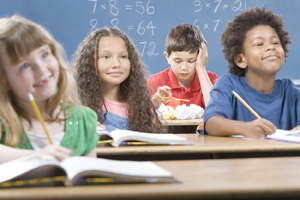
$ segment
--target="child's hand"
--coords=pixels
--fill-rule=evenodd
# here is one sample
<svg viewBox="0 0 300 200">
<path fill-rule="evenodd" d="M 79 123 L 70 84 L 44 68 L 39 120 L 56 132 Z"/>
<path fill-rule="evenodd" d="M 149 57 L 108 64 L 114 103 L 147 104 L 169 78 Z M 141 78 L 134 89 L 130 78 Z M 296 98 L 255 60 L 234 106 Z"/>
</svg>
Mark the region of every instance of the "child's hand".
<svg viewBox="0 0 300 200">
<path fill-rule="evenodd" d="M 201 46 L 200 48 L 199 46 L 199 53 L 197 57 L 196 64 L 196 69 L 197 71 L 203 69 L 207 68 L 206 67 L 207 62 L 208 58 L 208 54 L 207 47 L 204 41 L 203 43 L 202 41 Z"/>
<path fill-rule="evenodd" d="M 53 156 L 60 161 L 61 161 L 69 157 L 73 154 L 73 150 L 72 149 L 68 149 L 62 146 L 52 145 L 48 145 L 43 148 L 40 150 L 36 152 L 39 153 L 45 153 L 49 154 Z"/>
<path fill-rule="evenodd" d="M 106 126 L 97 121 L 97 130 L 106 130 Z"/>
<path fill-rule="evenodd" d="M 168 94 L 171 98 L 172 96 L 171 88 L 168 86 L 164 86 L 162 87 L 158 87 L 157 91 L 154 96 L 153 94 L 152 101 L 153 103 L 156 108 L 159 108 L 162 103 L 165 103 L 163 104 L 170 102 L 170 100 L 164 99 L 162 98 L 168 96 Z"/>
<path fill-rule="evenodd" d="M 290 132 L 298 130 L 300 130 L 300 125 L 299 125 L 294 128 L 290 130 Z"/>
<path fill-rule="evenodd" d="M 245 137 L 252 138 L 263 138 L 268 136 L 266 135 L 271 135 L 276 132 L 276 126 L 271 122 L 265 119 L 257 119 L 255 120 L 250 122 L 246 122 L 245 121 L 244 126 L 245 124 L 243 134 Z"/>
</svg>

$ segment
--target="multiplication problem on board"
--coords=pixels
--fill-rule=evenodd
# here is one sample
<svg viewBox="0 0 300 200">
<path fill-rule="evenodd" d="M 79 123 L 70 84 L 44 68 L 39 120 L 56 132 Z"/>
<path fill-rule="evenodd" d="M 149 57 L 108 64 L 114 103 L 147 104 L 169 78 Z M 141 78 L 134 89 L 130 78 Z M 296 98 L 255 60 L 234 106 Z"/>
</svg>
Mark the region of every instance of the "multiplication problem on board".
<svg viewBox="0 0 300 200">
<path fill-rule="evenodd" d="M 226 12 L 239 12 L 243 11 L 247 9 L 247 3 L 246 1 L 238 0 L 233 1 L 219 0 L 209 1 L 211 0 L 202 1 L 198 0 L 194 0 L 192 5 L 190 6 L 192 7 L 194 12 L 196 13 L 207 12 L 208 10 L 213 13 L 217 15 L 218 11 L 219 13 L 221 9 L 228 11 Z M 202 24 L 198 24 L 198 22 L 199 18 L 196 18 L 193 24 L 198 28 L 201 30 L 211 30 L 216 33 L 219 24 L 221 20 L 221 18 L 216 18 L 210 21 L 206 22 Z"/>
<path fill-rule="evenodd" d="M 138 15 L 139 19 L 141 19 L 138 24 L 133 24 L 129 21 L 126 25 L 127 30 L 134 31 L 139 35 L 142 36 L 147 32 L 152 36 L 156 35 L 155 34 L 156 27 L 154 20 L 147 20 L 143 19 L 143 15 L 153 15 L 155 12 L 155 7 L 151 4 L 151 0 L 145 1 L 131 1 L 125 2 L 125 5 L 117 3 L 120 1 L 114 0 L 109 0 L 105 1 L 101 0 L 87 0 L 94 3 L 92 11 L 93 13 L 102 12 L 107 12 L 107 14 L 111 14 L 113 17 L 108 24 L 103 25 L 103 27 L 110 27 L 119 28 L 119 16 L 120 12 L 124 12 L 126 14 Z M 156 51 L 156 42 L 148 39 L 149 40 L 140 41 L 138 44 L 142 46 L 141 56 L 145 55 L 150 56 L 157 56 L 158 54 Z M 97 25 L 98 21 L 95 18 L 90 21 L 91 31 L 98 29 Z"/>
</svg>

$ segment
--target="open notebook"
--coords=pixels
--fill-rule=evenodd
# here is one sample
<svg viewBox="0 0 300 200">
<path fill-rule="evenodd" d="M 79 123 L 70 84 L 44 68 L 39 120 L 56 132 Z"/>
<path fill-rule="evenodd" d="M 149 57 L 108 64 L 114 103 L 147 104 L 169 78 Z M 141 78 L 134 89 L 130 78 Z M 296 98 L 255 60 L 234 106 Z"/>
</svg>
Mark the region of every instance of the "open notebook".
<svg viewBox="0 0 300 200">
<path fill-rule="evenodd" d="M 273 140 L 282 141 L 298 143 L 300 143 L 300 130 L 292 131 L 291 132 L 289 131 L 284 130 L 280 129 L 277 129 L 275 134 L 270 135 L 265 138 L 265 139 L 269 139 Z"/>
<path fill-rule="evenodd" d="M 42 167 L 46 171 L 51 165 L 54 170 L 55 167 L 61 169 L 64 173 L 66 177 L 65 185 L 76 185 L 85 178 L 95 177 L 108 178 L 109 182 L 119 183 L 120 182 L 152 182 L 176 182 L 171 173 L 164 169 L 149 161 L 122 161 L 78 156 L 70 157 L 60 162 L 53 156 L 46 154 L 35 154 L 11 161 L 0 165 L 0 185 L 8 181 L 24 180 L 22 177 L 29 173 L 34 174 L 37 173 L 31 173 L 35 170 L 41 170 Z"/>
<path fill-rule="evenodd" d="M 173 134 L 169 134 L 151 133 L 146 133 L 133 131 L 125 130 L 116 130 L 109 132 L 98 128 L 96 132 L 100 135 L 106 135 L 112 138 L 113 141 L 112 145 L 114 146 L 118 146 L 123 143 L 121 142 L 130 141 L 134 141 L 145 142 L 151 144 L 177 144 L 192 145 L 192 143 L 190 142 L 185 138 L 177 136 Z"/>
</svg>

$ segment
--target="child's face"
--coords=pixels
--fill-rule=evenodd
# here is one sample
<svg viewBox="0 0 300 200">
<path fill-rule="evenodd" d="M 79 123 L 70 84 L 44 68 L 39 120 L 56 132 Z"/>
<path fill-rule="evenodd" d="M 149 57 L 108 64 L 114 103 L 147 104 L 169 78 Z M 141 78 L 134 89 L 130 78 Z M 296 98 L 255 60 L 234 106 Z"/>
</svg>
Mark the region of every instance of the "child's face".
<svg viewBox="0 0 300 200">
<path fill-rule="evenodd" d="M 193 53 L 192 53 L 185 51 L 179 51 L 175 52 L 172 52 L 170 56 L 165 52 L 165 54 L 166 58 L 172 69 L 177 78 L 178 82 L 183 82 L 192 81 L 194 77 L 196 71 L 195 66 L 196 61 L 197 57 L 197 52 Z"/>
<path fill-rule="evenodd" d="M 123 39 L 118 37 L 103 37 L 100 39 L 98 52 L 99 56 L 98 64 L 98 68 L 101 80 L 104 89 L 108 87 L 109 88 L 113 86 L 119 86 L 122 82 L 126 80 L 129 75 L 130 71 L 130 67 L 131 63 L 128 57 L 128 52 L 125 43 Z"/>
<path fill-rule="evenodd" d="M 28 101 L 27 92 L 31 92 L 37 102 L 40 101 L 44 101 L 56 94 L 57 88 L 57 84 L 59 76 L 59 64 L 48 45 L 44 45 L 30 52 L 30 54 L 22 58 L 20 63 L 16 64 L 11 64 L 10 60 L 6 57 L 3 58 L 4 64 L 4 70 L 6 75 L 9 88 L 12 92 L 16 101 Z"/>
<path fill-rule="evenodd" d="M 282 66 L 285 59 L 284 51 L 281 45 L 280 40 L 275 30 L 271 27 L 267 25 L 259 25 L 247 32 L 245 41 L 244 42 L 244 53 L 242 54 L 243 62 L 242 67 L 246 68 L 246 76 L 253 76 L 253 75 L 257 77 L 257 75 L 262 76 L 266 75 L 267 76 L 276 75 L 276 72 L 279 71 Z"/>
</svg>

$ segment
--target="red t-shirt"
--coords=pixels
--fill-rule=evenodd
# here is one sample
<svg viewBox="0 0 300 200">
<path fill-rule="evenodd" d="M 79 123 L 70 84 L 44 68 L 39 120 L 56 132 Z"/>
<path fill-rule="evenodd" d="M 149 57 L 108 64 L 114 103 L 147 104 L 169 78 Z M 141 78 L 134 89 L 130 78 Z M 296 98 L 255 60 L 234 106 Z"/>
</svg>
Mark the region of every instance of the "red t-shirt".
<svg viewBox="0 0 300 200">
<path fill-rule="evenodd" d="M 149 88 L 152 95 L 156 93 L 159 86 L 165 86 L 165 85 L 170 87 L 173 97 L 175 97 L 181 99 L 187 99 L 191 101 L 189 102 L 181 101 L 181 104 L 186 104 L 187 106 L 191 104 L 195 104 L 202 107 L 203 108 L 205 108 L 205 105 L 201 87 L 200 84 L 197 71 L 195 74 L 195 76 L 189 88 L 185 89 L 184 87 L 180 86 L 172 69 L 170 67 L 165 70 L 156 74 L 152 75 L 147 79 L 147 83 Z M 217 75 L 214 73 L 207 71 L 207 72 L 212 84 L 214 85 L 217 79 Z"/>
</svg>

